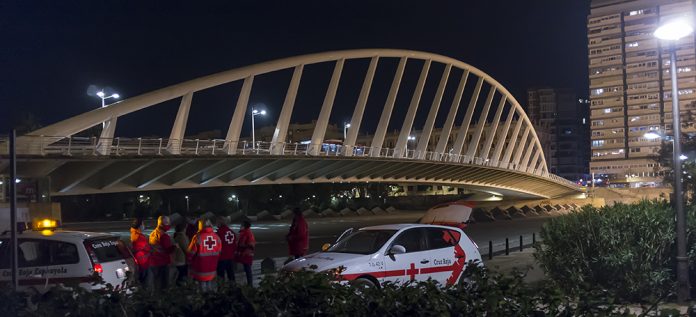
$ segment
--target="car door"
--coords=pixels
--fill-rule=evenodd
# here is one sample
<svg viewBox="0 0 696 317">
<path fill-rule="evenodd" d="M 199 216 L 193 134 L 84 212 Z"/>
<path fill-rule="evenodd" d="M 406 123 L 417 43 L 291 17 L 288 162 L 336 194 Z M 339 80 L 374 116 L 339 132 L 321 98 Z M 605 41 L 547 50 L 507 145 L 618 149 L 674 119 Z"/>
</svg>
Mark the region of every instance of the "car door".
<svg viewBox="0 0 696 317">
<path fill-rule="evenodd" d="M 403 231 L 394 239 L 387 249 L 387 254 L 384 256 L 385 270 L 383 282 L 392 282 L 400 284 L 410 281 L 416 281 L 421 280 L 421 276 L 419 275 L 419 271 L 423 264 L 420 262 L 426 260 L 425 243 L 423 232 L 420 228 L 412 228 Z M 389 251 L 393 245 L 400 245 L 404 247 L 406 252 L 402 254 L 389 254 Z"/>
<path fill-rule="evenodd" d="M 49 245 L 46 240 L 36 239 L 18 239 L 18 258 L 17 256 L 19 270 L 18 275 L 18 281 L 19 285 L 34 289 L 40 292 L 47 290 L 49 286 L 49 277 L 46 273 L 46 268 L 50 260 Z"/>
<path fill-rule="evenodd" d="M 453 273 L 457 268 L 458 253 L 456 252 L 455 247 L 459 241 L 452 233 L 453 229 L 436 227 L 423 228 L 427 247 L 427 259 L 420 271 L 422 278 L 426 280 L 430 278 L 442 284 L 450 283 L 450 278 L 452 277 Z M 456 277 L 451 280 L 456 281 Z"/>
</svg>

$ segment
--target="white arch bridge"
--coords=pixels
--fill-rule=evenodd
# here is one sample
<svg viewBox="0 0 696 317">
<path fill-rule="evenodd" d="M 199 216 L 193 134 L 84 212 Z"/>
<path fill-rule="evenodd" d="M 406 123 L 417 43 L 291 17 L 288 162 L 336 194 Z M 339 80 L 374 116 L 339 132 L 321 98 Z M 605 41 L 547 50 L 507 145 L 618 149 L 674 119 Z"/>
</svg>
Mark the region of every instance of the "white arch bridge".
<svg viewBox="0 0 696 317">
<path fill-rule="evenodd" d="M 521 198 L 556 197 L 581 192 L 575 184 L 549 173 L 541 145 L 533 126 L 518 102 L 501 84 L 480 70 L 456 59 L 425 52 L 387 49 L 361 49 L 312 54 L 276 60 L 231 70 L 195 79 L 130 98 L 68 119 L 18 137 L 19 177 L 49 178 L 51 195 L 65 195 L 218 186 L 328 182 L 382 182 L 446 184 Z M 276 71 L 293 71 L 288 85 L 281 88 L 286 93 L 271 141 L 252 144 L 239 137 L 255 79 Z M 184 136 L 192 100 L 197 92 L 236 81 L 242 84 L 225 138 L 213 140 L 188 140 Z M 333 66 L 321 107 L 309 144 L 288 143 L 288 129 L 305 68 L 319 64 Z M 342 144 L 329 147 L 323 145 L 344 68 L 357 61 L 367 64 L 361 88 L 357 91 L 350 128 Z M 120 138 L 114 134 L 119 117 L 175 99 L 181 101 L 168 138 Z M 389 71 L 391 84 L 382 107 L 367 107 L 376 73 L 383 62 L 397 66 Z M 397 97 L 410 99 L 405 117 L 394 142 L 387 149 L 384 145 Z M 357 141 L 365 114 L 380 118 L 368 145 L 359 145 Z M 415 87 L 400 91 L 407 65 L 421 68 Z M 434 73 L 435 92 L 432 100 L 420 100 L 430 73 Z M 104 124 L 100 137 L 85 138 L 75 137 L 79 132 Z M 413 127 L 420 104 L 430 105 L 423 126 Z M 1 146 L 3 159 L 0 163 L 0 174 L 8 175 L 7 146 Z M 416 127 L 421 129 L 415 149 L 408 149 L 409 135 Z M 434 127 L 439 112 L 444 121 L 440 127 Z M 447 91 L 453 96 L 449 102 L 442 102 Z"/>
</svg>

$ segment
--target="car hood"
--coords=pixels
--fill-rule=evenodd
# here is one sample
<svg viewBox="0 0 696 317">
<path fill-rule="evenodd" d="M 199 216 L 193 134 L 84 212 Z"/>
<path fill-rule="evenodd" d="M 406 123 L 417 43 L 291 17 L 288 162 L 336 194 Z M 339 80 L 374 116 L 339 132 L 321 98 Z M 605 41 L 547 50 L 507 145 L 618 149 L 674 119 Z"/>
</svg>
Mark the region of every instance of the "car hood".
<svg viewBox="0 0 696 317">
<path fill-rule="evenodd" d="M 283 270 L 296 272 L 305 269 L 320 272 L 326 270 L 343 266 L 347 267 L 349 262 L 359 261 L 360 258 L 369 257 L 369 255 L 344 253 L 326 252 L 317 252 L 293 261 L 287 264 L 283 268 Z"/>
</svg>

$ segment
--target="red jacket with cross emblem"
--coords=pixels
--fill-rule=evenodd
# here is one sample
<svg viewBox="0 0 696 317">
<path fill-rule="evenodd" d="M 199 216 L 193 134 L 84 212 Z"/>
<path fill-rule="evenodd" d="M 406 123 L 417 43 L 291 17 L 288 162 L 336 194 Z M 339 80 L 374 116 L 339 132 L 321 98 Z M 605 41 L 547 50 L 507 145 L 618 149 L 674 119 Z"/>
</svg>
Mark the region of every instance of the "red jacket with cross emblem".
<svg viewBox="0 0 696 317">
<path fill-rule="evenodd" d="M 189 267 L 189 274 L 194 280 L 201 281 L 211 281 L 216 275 L 217 264 L 219 255 L 222 248 L 222 243 L 218 235 L 214 233 L 212 227 L 205 227 L 194 236 L 189 246 L 187 256 L 190 264 Z"/>
<path fill-rule="evenodd" d="M 222 247 L 221 252 L 219 257 L 219 261 L 226 260 L 231 260 L 234 258 L 237 247 L 237 238 L 235 233 L 228 226 L 223 224 L 219 226 L 216 232 L 222 242 Z"/>
</svg>

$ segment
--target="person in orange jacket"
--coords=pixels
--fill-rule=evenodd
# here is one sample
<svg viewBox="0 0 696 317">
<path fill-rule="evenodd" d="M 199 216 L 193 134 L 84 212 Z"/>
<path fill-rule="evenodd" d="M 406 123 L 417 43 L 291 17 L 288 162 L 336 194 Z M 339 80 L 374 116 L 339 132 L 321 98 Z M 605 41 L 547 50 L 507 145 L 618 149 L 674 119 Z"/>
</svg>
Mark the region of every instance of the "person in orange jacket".
<svg viewBox="0 0 696 317">
<path fill-rule="evenodd" d="M 171 255 L 175 250 L 176 246 L 172 242 L 171 238 L 167 233 L 171 226 L 169 217 L 165 216 L 160 216 L 158 219 L 158 223 L 157 227 L 150 235 L 149 242 L 152 247 L 153 251 L 150 257 L 149 261 L 155 285 L 155 289 L 163 289 L 168 287 L 170 278 L 169 267 L 171 263 Z"/>
<path fill-rule="evenodd" d="M 256 242 L 253 234 L 250 229 L 251 225 L 249 221 L 244 221 L 240 229 L 237 248 L 235 257 L 237 262 L 242 264 L 244 268 L 246 275 L 248 285 L 253 285 L 251 266 L 253 261 L 255 246 Z"/>
<path fill-rule="evenodd" d="M 130 230 L 130 236 L 133 254 L 138 268 L 138 273 L 137 278 L 141 286 L 146 287 L 149 274 L 149 259 L 151 251 L 152 250 L 147 237 L 142 232 L 145 228 L 143 220 L 139 218 L 132 223 Z"/>
<path fill-rule="evenodd" d="M 199 231 L 193 237 L 189 246 L 187 255 L 189 264 L 189 274 L 191 278 L 199 283 L 203 291 L 208 291 L 213 289 L 212 281 L 217 274 L 218 257 L 222 248 L 222 243 L 218 235 L 214 232 L 210 222 L 201 219 L 198 222 Z"/>
<path fill-rule="evenodd" d="M 308 249 L 308 226 L 306 221 L 301 210 L 297 207 L 293 209 L 294 217 L 288 233 L 286 239 L 288 243 L 289 251 L 290 256 L 292 256 L 297 259 L 305 255 Z"/>
</svg>

